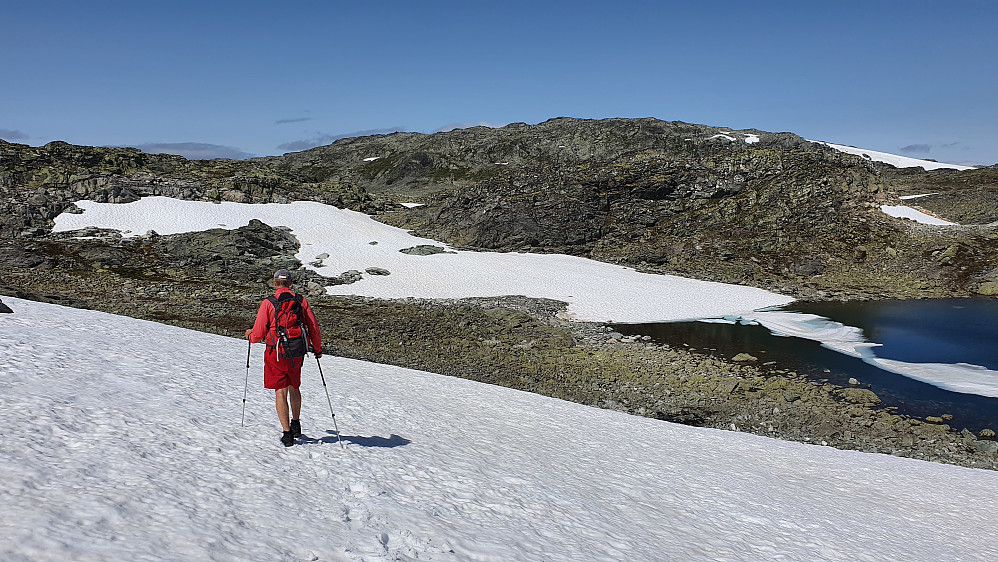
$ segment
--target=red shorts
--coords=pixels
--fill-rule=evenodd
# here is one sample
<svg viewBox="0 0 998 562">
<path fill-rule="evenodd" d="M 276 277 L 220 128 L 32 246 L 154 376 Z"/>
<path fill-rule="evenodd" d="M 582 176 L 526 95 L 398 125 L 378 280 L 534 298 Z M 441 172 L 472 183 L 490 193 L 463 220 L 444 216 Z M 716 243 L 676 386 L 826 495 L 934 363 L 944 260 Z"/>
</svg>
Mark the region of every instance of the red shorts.
<svg viewBox="0 0 998 562">
<path fill-rule="evenodd" d="M 264 357 L 265 361 L 264 366 L 264 386 L 268 389 L 281 389 L 290 386 L 296 388 L 300 388 L 301 382 L 301 371 L 304 358 L 288 359 L 279 359 L 276 352 L 272 348 L 268 348 L 265 353 Z"/>
</svg>

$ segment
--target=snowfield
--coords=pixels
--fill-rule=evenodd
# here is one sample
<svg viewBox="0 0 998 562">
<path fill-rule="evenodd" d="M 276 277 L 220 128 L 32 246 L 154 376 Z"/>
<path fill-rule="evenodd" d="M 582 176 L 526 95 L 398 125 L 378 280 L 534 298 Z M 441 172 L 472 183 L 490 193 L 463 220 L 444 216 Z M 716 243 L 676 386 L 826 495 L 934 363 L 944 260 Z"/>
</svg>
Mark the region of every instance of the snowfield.
<svg viewBox="0 0 998 562">
<path fill-rule="evenodd" d="M 973 166 L 958 165 L 913 158 L 877 151 L 830 143 L 822 141 L 809 141 L 825 145 L 841 152 L 863 156 L 873 161 L 885 163 L 892 165 L 898 168 L 913 167 L 921 167 L 927 171 L 938 169 L 945 169 L 966 170 L 973 169 Z"/>
<path fill-rule="evenodd" d="M 151 230 L 163 235 L 220 228 L 235 229 L 256 218 L 271 226 L 289 226 L 302 245 L 297 257 L 304 265 L 315 261 L 318 255 L 329 254 L 321 267 L 307 266 L 325 275 L 335 276 L 349 270 L 364 271 L 371 266 L 390 270 L 387 276 L 368 275 L 354 284 L 327 287 L 327 293 L 388 298 L 454 298 L 522 295 L 568 302 L 568 314 L 578 320 L 629 322 L 649 322 L 692 319 L 744 312 L 791 302 L 792 298 L 755 288 L 702 281 L 667 275 L 642 274 L 629 268 L 567 255 L 457 251 L 426 256 L 403 255 L 399 250 L 419 245 L 446 246 L 434 240 L 414 237 L 404 230 L 379 223 L 367 215 L 314 202 L 299 201 L 288 204 L 211 203 L 150 196 L 128 204 L 106 204 L 78 200 L 82 214 L 64 213 L 55 218 L 55 231 L 69 231 L 91 226 L 120 230 L 135 237 Z"/>
<path fill-rule="evenodd" d="M 6 560 L 614 560 L 994 560 L 998 553 L 998 536 L 990 530 L 998 507 L 998 473 L 767 439 L 753 435 L 689 427 L 607 411 L 462 379 L 333 357 L 322 358 L 346 450 L 337 446 L 325 397 L 314 365 L 303 372 L 303 444 L 282 448 L 272 394 L 261 385 L 261 348 L 254 346 L 245 427 L 240 426 L 247 342 L 93 311 L 66 308 L 2 296 L 15 313 L 0 316 L 0 428 L 0 559 Z"/>
</svg>

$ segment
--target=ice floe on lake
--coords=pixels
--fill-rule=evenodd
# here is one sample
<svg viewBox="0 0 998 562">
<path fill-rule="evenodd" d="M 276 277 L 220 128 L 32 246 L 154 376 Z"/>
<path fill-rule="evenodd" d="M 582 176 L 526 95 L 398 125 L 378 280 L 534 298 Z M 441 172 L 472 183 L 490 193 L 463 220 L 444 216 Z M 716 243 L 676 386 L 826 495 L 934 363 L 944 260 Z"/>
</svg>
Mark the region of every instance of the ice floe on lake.
<svg viewBox="0 0 998 562">
<path fill-rule="evenodd" d="M 759 324 L 775 335 L 797 337 L 819 342 L 822 346 L 857 358 L 881 369 L 908 377 L 950 391 L 998 398 L 998 372 L 982 366 L 959 363 L 954 364 L 936 363 L 915 363 L 877 357 L 876 350 L 881 344 L 868 341 L 861 329 L 847 325 L 813 314 L 777 310 L 773 311 L 758 311 L 725 319 L 734 322 Z"/>
</svg>

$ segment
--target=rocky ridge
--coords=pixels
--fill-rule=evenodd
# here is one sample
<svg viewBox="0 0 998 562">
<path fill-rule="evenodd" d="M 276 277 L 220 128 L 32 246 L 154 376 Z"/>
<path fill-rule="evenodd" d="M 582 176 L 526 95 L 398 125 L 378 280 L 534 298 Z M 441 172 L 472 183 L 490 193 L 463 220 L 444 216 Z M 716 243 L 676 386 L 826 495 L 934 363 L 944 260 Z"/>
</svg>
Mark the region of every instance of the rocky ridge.
<svg viewBox="0 0 998 562">
<path fill-rule="evenodd" d="M 146 154 L 136 149 L 75 146 L 56 141 L 41 147 L 32 147 L 0 140 L 0 238 L 28 238 L 47 234 L 53 225 L 52 219 L 65 211 L 74 211 L 73 201 L 86 199 L 101 202 L 126 203 L 145 196 L 165 196 L 183 199 L 256 203 L 279 203 L 297 200 L 314 200 L 333 205 L 368 212 L 376 212 L 381 209 L 364 189 L 353 184 L 328 181 L 312 183 L 293 176 L 275 173 L 261 160 L 235 161 L 231 160 L 189 161 L 179 156 Z"/>
</svg>

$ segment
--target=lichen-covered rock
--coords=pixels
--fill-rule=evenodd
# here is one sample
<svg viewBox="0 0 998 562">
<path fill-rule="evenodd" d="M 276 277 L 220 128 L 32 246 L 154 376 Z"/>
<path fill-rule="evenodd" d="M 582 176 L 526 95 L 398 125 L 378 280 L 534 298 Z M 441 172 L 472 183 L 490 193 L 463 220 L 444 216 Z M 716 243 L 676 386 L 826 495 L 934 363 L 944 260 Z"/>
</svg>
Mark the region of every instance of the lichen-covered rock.
<svg viewBox="0 0 998 562">
<path fill-rule="evenodd" d="M 998 282 L 992 281 L 987 281 L 980 284 L 977 289 L 977 293 L 984 296 L 998 296 Z"/>
<path fill-rule="evenodd" d="M 857 404 L 878 405 L 881 403 L 880 398 L 873 392 L 867 389 L 855 388 L 845 388 L 838 390 L 838 394 L 844 399 L 849 402 Z"/>
</svg>

